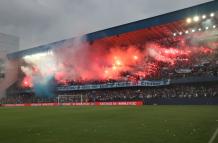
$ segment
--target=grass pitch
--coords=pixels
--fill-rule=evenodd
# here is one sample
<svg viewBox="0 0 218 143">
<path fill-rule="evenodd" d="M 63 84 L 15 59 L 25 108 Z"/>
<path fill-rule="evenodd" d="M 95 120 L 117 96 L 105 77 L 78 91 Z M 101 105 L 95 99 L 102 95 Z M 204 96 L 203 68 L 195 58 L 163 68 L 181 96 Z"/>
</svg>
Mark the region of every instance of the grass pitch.
<svg viewBox="0 0 218 143">
<path fill-rule="evenodd" d="M 123 107 L 110 107 L 103 107 L 10 107 L 0 107 L 0 143 L 207 143 L 218 126 L 218 106 L 161 106 Z M 218 138 L 217 136 L 213 143 L 218 143 Z"/>
</svg>

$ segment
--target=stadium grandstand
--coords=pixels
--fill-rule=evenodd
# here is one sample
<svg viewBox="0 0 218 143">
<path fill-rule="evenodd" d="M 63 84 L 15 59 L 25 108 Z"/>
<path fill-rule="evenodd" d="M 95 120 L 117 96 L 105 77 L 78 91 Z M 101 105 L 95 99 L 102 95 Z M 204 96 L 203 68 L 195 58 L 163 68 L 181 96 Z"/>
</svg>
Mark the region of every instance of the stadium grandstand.
<svg viewBox="0 0 218 143">
<path fill-rule="evenodd" d="M 0 99 L 1 105 L 10 104 L 40 103 L 75 104 L 73 103 L 87 104 L 119 102 L 130 102 L 148 104 L 218 104 L 218 5 L 218 1 L 213 1 L 169 13 L 134 22 L 91 33 L 82 36 L 64 40 L 21 51 L 14 52 L 7 55 L 8 59 L 15 62 L 18 67 L 18 78 L 7 90 L 7 96 Z"/>
</svg>

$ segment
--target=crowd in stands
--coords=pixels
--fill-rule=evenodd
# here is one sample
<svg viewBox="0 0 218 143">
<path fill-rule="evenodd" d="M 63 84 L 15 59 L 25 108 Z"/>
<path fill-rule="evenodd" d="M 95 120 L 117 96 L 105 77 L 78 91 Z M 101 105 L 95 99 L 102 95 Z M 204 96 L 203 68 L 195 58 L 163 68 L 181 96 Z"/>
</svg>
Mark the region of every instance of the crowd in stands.
<svg viewBox="0 0 218 143">
<path fill-rule="evenodd" d="M 58 102 L 62 103 L 69 102 L 97 102 L 124 101 L 139 101 L 137 100 L 145 101 L 151 99 L 176 99 L 174 98 L 180 99 L 184 98 L 188 99 L 199 98 L 218 98 L 218 87 L 217 83 L 213 83 L 215 84 L 211 84 L 189 85 L 175 85 L 160 87 L 149 87 L 133 88 L 111 89 L 94 90 L 88 91 L 76 91 L 68 93 L 59 93 L 59 96 L 49 97 L 40 97 L 33 95 L 27 94 L 29 95 L 19 95 L 17 96 L 4 98 L 0 99 L 0 104 L 11 103 L 49 103 Z"/>
<path fill-rule="evenodd" d="M 8 96 L 4 98 L 0 99 L 0 104 L 11 103 L 38 103 L 69 102 L 94 102 L 101 101 L 99 102 L 120 101 L 133 101 L 140 100 L 144 101 L 152 99 L 184 99 L 207 98 L 218 98 L 218 86 L 216 82 L 212 84 L 184 85 L 171 85 L 159 87 L 140 87 L 116 89 L 105 89 L 93 90 L 79 91 L 64 93 L 57 93 L 57 95 L 53 97 L 47 97 L 37 96 L 33 94 L 20 94 L 12 96 Z M 169 63 L 165 63 L 158 61 L 146 61 L 139 65 L 145 65 L 148 63 L 152 63 L 152 65 L 158 65 L 156 71 L 150 74 L 145 77 L 141 77 L 132 73 L 125 72 L 121 74 L 122 78 L 118 79 L 96 80 L 82 80 L 71 81 L 73 80 L 66 81 L 66 84 L 58 84 L 58 86 L 80 85 L 93 84 L 102 84 L 113 83 L 121 81 L 126 81 L 133 80 L 137 81 L 142 80 L 151 80 L 174 79 L 179 79 L 189 77 L 218 77 L 218 52 L 217 47 L 212 54 L 208 54 L 198 53 L 187 59 L 187 57 L 177 57 L 175 64 Z M 137 69 L 144 69 L 146 68 L 138 66 Z"/>
<path fill-rule="evenodd" d="M 60 82 L 59 86 L 78 85 L 95 84 L 99 84 L 112 83 L 122 81 L 143 80 L 154 80 L 173 79 L 191 77 L 218 77 L 218 50 L 214 50 L 212 54 L 205 54 L 199 53 L 190 57 L 178 57 L 174 64 L 162 62 L 160 61 L 143 61 L 146 63 L 141 63 L 140 65 L 136 66 L 136 68 L 141 69 L 149 69 L 149 67 L 143 67 L 143 65 L 147 65 L 149 63 L 154 66 L 155 69 L 145 76 L 140 76 L 134 73 L 129 72 L 127 71 L 120 74 L 120 78 L 118 79 L 96 80 L 86 80 L 82 79 L 74 80 L 67 80 L 65 84 L 61 83 Z"/>
<path fill-rule="evenodd" d="M 89 91 L 85 91 L 75 92 L 71 94 L 75 96 L 62 96 L 65 98 L 62 98 L 63 102 L 68 102 L 66 101 L 70 100 L 70 102 L 75 101 L 81 101 L 81 97 L 82 95 L 82 100 L 87 102 L 87 101 L 91 102 L 98 101 L 104 102 L 115 101 L 133 101 L 150 99 L 159 98 L 167 98 L 165 99 L 174 98 L 193 98 L 206 97 L 204 98 L 213 97 L 218 97 L 218 85 L 212 85 L 208 86 L 204 85 L 198 85 L 194 86 L 186 85 L 178 85 L 176 86 L 153 87 L 140 88 L 116 89 L 97 90 Z M 63 100 L 66 99 L 65 101 Z"/>
<path fill-rule="evenodd" d="M 15 95 L 11 97 L 11 96 L 4 97 L 0 99 L 0 104 L 17 104 L 32 103 L 55 103 L 57 102 L 57 98 L 55 97 L 42 97 L 36 96 L 32 94 L 27 94 L 29 95 Z"/>
</svg>

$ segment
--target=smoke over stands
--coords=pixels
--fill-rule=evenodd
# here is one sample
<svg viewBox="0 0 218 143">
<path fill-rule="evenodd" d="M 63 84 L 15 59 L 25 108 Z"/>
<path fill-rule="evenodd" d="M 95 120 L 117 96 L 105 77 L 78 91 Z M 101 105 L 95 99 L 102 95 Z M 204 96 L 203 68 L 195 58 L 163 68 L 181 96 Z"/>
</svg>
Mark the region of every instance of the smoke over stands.
<svg viewBox="0 0 218 143">
<path fill-rule="evenodd" d="M 67 84 L 68 81 L 79 81 L 102 80 L 114 79 L 115 80 L 127 80 L 134 76 L 140 79 L 145 79 L 150 76 L 153 75 L 157 76 L 161 63 L 172 67 L 182 60 L 184 65 L 190 63 L 193 57 L 197 54 L 209 54 L 213 53 L 214 48 L 211 48 L 211 44 L 204 44 L 204 46 L 197 46 L 195 37 L 195 45 L 188 43 L 185 37 L 180 36 L 176 47 L 171 46 L 171 47 L 158 43 L 146 43 L 140 46 L 133 45 L 125 46 L 107 46 L 99 44 L 91 44 L 87 42 L 85 37 L 78 38 L 65 43 L 60 47 L 48 52 L 25 56 L 23 59 L 27 63 L 21 68 L 25 76 L 22 83 L 22 87 L 33 87 L 38 95 L 46 94 L 51 97 L 50 93 L 46 93 L 48 88 L 52 90 L 54 89 L 50 86 L 55 86 L 55 82 L 63 84 Z M 38 91 L 44 91 L 44 93 L 38 93 Z"/>
</svg>

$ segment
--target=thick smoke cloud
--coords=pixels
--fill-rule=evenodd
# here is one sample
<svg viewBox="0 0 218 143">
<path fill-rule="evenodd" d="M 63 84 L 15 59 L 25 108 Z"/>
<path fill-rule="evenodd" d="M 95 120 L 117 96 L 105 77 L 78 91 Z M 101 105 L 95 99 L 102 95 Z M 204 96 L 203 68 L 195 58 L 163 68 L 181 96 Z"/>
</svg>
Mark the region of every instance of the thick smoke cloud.
<svg viewBox="0 0 218 143">
<path fill-rule="evenodd" d="M 150 76 L 156 77 L 159 71 L 163 66 L 164 63 L 167 67 L 177 68 L 179 63 L 182 63 L 183 68 L 196 62 L 194 58 L 202 55 L 207 56 L 213 53 L 217 48 L 217 38 L 215 37 L 214 41 L 208 40 L 208 37 L 213 37 L 218 31 L 214 29 L 213 31 L 197 32 L 197 33 L 185 36 L 179 36 L 174 39 L 179 42 L 175 46 L 163 45 L 159 43 L 152 42 L 148 42 L 139 46 L 135 45 L 119 46 L 107 46 L 97 42 L 93 44 L 88 43 L 85 37 L 78 38 L 64 43 L 59 47 L 45 53 L 41 53 L 30 55 L 24 57 L 25 65 L 21 67 L 22 71 L 26 74 L 22 83 L 24 87 L 32 87 L 35 89 L 41 89 L 38 91 L 43 91 L 41 87 L 45 87 L 47 88 L 54 84 L 50 83 L 55 79 L 58 83 L 66 84 L 70 81 L 80 82 L 89 81 L 114 79 L 112 80 L 130 80 L 131 77 L 137 80 L 136 77 L 146 79 Z"/>
<path fill-rule="evenodd" d="M 209 1 L 210 0 L 138 0 L 136 1 L 130 0 L 64 0 L 0 0 L 0 32 L 2 32 L 20 37 L 20 49 L 30 48 L 35 46 L 76 36 L 114 26 L 138 20 L 142 19 L 187 7 Z"/>
<path fill-rule="evenodd" d="M 54 52 L 58 61 L 61 65 L 56 66 L 60 67 L 56 78 L 60 81 L 61 80 L 95 80 L 113 78 L 118 78 L 120 71 L 126 71 L 131 68 L 129 66 L 135 64 L 142 56 L 141 52 L 136 46 L 120 47 L 109 47 L 101 45 L 91 45 L 87 42 L 85 42 L 85 38 L 77 39 L 72 42 L 74 43 L 67 43 L 64 47 L 59 49 Z"/>
</svg>

